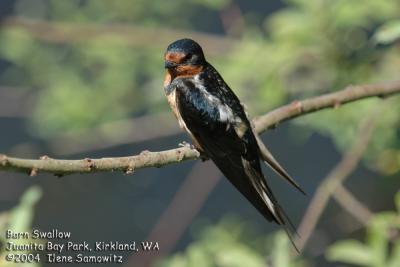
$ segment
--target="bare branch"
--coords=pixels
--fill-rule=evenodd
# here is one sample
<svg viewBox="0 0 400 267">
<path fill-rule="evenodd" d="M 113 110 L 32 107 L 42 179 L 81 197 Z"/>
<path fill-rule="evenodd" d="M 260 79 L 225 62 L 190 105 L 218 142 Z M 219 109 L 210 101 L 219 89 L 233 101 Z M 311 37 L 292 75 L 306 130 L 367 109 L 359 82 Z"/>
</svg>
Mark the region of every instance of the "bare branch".
<svg viewBox="0 0 400 267">
<path fill-rule="evenodd" d="M 370 141 L 377 117 L 377 114 L 373 114 L 371 117 L 362 122 L 358 132 L 358 135 L 354 144 L 345 154 L 341 160 L 320 184 L 317 189 L 299 226 L 298 231 L 300 237 L 296 242 L 300 250 L 303 249 L 310 237 L 331 197 L 335 191 L 354 170 L 357 166 Z"/>
<path fill-rule="evenodd" d="M 379 97 L 384 98 L 394 94 L 400 93 L 400 81 L 394 81 L 392 82 L 387 82 L 375 84 L 349 86 L 344 89 L 343 90 L 311 98 L 301 101 L 295 101 L 288 105 L 283 106 L 272 111 L 263 116 L 257 117 L 254 120 L 257 132 L 262 132 L 268 129 L 276 127 L 280 123 L 306 114 L 316 112 L 316 111 L 328 108 L 338 108 L 343 105 L 352 102 L 371 97 Z"/>
<path fill-rule="evenodd" d="M 5 155 L 0 155 L 0 170 L 11 170 L 25 172 L 34 177 L 39 172 L 46 172 L 61 176 L 74 173 L 85 173 L 107 171 L 115 171 L 119 170 L 123 171 L 127 174 L 131 174 L 137 169 L 149 167 L 158 167 L 191 159 L 195 159 L 199 157 L 199 153 L 195 150 L 188 147 L 184 147 L 158 152 L 143 151 L 139 155 L 124 157 L 105 158 L 95 159 L 85 158 L 87 159 L 73 160 L 53 159 L 43 155 L 39 160 L 29 159 L 24 159 L 9 157 Z"/>
<path fill-rule="evenodd" d="M 101 171 L 108 171 L 121 170 L 129 173 L 136 169 L 148 167 L 158 167 L 186 160 L 199 158 L 199 153 L 195 150 L 185 147 L 157 152 L 151 152 L 147 151 L 135 156 L 110 158 L 71 160 L 58 160 L 47 157 L 43 157 L 39 160 L 15 158 L 0 154 L 0 170 L 13 170 L 27 173 L 31 175 L 35 175 L 40 172 L 46 172 L 58 175 L 63 175 L 75 173 L 85 173 Z M 254 124 L 257 132 L 259 133 L 271 128 L 281 122 L 303 115 L 323 109 L 331 107 L 337 107 L 344 104 L 369 97 L 386 97 L 395 94 L 400 93 L 400 81 L 368 85 L 353 86 L 337 92 L 319 96 L 301 101 L 297 101 L 281 107 L 255 119 Z"/>
<path fill-rule="evenodd" d="M 333 196 L 334 198 L 342 207 L 343 208 L 348 211 L 348 213 L 354 217 L 363 225 L 367 224 L 374 214 L 364 205 L 349 191 L 341 184 L 339 184 L 334 192 Z"/>
</svg>

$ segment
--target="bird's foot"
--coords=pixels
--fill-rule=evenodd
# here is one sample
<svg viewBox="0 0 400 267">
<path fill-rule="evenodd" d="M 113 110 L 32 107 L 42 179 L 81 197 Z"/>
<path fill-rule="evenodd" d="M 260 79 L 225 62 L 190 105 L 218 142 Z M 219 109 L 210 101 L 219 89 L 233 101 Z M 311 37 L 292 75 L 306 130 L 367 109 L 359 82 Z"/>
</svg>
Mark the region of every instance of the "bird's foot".
<svg viewBox="0 0 400 267">
<path fill-rule="evenodd" d="M 191 149 L 196 149 L 194 145 L 189 143 L 185 141 L 183 141 L 177 145 L 180 147 L 187 147 Z"/>
<path fill-rule="evenodd" d="M 180 147 L 188 147 L 190 149 L 198 151 L 200 155 L 199 156 L 200 158 L 203 162 L 209 160 L 209 158 L 204 151 L 201 150 L 197 148 L 192 144 L 189 143 L 185 141 L 183 141 L 177 145 Z"/>
</svg>

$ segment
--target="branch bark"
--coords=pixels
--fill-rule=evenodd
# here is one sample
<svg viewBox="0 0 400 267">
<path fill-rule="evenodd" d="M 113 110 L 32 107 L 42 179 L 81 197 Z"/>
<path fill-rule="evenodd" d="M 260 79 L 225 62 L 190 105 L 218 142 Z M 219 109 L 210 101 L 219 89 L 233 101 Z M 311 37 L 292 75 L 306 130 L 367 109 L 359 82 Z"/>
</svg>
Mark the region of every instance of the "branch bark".
<svg viewBox="0 0 400 267">
<path fill-rule="evenodd" d="M 53 159 L 43 155 L 40 159 L 24 159 L 11 157 L 0 154 L 0 170 L 9 170 L 23 172 L 27 173 L 33 176 L 40 172 L 52 173 L 59 176 L 76 173 L 87 173 L 105 171 L 114 171 L 118 170 L 123 171 L 128 174 L 137 169 L 151 167 L 158 167 L 183 161 L 188 160 L 198 159 L 200 155 L 197 151 L 187 146 L 169 150 L 157 152 L 144 151 L 138 155 L 123 157 L 92 159 L 69 160 L 57 159 Z M 257 133 L 261 133 L 268 129 L 276 127 L 279 123 L 320 110 L 333 107 L 335 108 L 348 103 L 370 97 L 379 97 L 383 98 L 400 93 L 400 81 L 386 82 L 385 83 L 351 86 L 339 91 L 299 101 L 283 106 L 253 120 Z"/>
<path fill-rule="evenodd" d="M 342 90 L 332 93 L 326 94 L 300 101 L 295 101 L 291 104 L 283 106 L 272 111 L 263 116 L 257 117 L 254 120 L 257 132 L 261 133 L 268 129 L 275 128 L 280 123 L 307 114 L 328 108 L 338 108 L 342 105 L 352 102 L 371 97 L 378 97 L 383 98 L 391 96 L 391 95 L 400 93 L 400 81 L 395 81 L 391 82 L 387 82 L 375 84 L 357 85 L 355 86 L 351 85 Z"/>
</svg>

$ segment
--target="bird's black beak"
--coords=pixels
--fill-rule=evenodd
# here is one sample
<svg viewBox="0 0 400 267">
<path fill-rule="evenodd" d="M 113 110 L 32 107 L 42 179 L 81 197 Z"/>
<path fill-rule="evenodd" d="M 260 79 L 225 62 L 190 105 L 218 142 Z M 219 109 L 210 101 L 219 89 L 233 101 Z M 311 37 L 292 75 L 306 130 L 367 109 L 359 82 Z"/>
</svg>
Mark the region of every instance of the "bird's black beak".
<svg viewBox="0 0 400 267">
<path fill-rule="evenodd" d="M 165 68 L 167 69 L 171 69 L 177 66 L 178 65 L 177 63 L 166 60 L 165 63 Z"/>
</svg>

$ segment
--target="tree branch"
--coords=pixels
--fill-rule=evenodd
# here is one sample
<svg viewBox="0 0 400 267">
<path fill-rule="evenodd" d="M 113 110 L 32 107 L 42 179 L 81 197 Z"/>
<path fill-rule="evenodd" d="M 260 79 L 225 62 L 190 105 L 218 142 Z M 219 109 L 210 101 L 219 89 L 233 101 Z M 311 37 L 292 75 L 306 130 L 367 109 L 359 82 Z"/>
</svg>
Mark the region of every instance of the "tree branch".
<svg viewBox="0 0 400 267">
<path fill-rule="evenodd" d="M 307 243 L 321 216 L 331 197 L 337 189 L 355 169 L 360 161 L 365 150 L 366 150 L 372 136 L 376 121 L 378 117 L 376 113 L 371 116 L 361 123 L 356 140 L 352 147 L 345 153 L 341 160 L 323 180 L 318 187 L 305 213 L 298 229 L 299 237 L 296 242 L 300 251 L 303 249 Z"/>
<path fill-rule="evenodd" d="M 358 220 L 360 224 L 365 225 L 368 223 L 373 216 L 373 212 L 372 212 L 362 203 L 348 190 L 346 188 L 343 184 L 339 184 L 333 194 L 333 198 L 351 215 L 356 219 Z"/>
<path fill-rule="evenodd" d="M 263 116 L 257 117 L 254 120 L 257 132 L 260 133 L 268 129 L 275 128 L 280 123 L 306 114 L 316 112 L 316 111 L 328 108 L 338 108 L 343 105 L 352 102 L 371 97 L 378 97 L 383 98 L 400 93 L 400 81 L 395 81 L 391 82 L 387 82 L 375 84 L 360 85 L 354 86 L 351 85 L 342 90 L 335 92 L 315 97 L 300 101 L 295 101 L 291 104 L 283 106 L 272 111 Z"/>
<path fill-rule="evenodd" d="M 197 151 L 188 147 L 181 147 L 179 148 L 157 152 L 144 151 L 138 155 L 126 157 L 72 160 L 60 160 L 42 156 L 39 160 L 15 158 L 0 154 L 0 170 L 10 170 L 28 173 L 33 176 L 40 172 L 45 172 L 52 173 L 59 176 L 76 173 L 88 173 L 92 172 L 121 170 L 128 174 L 137 169 L 149 167 L 160 167 L 166 165 L 180 162 L 185 160 L 198 159 L 200 155 Z M 255 118 L 253 122 L 257 132 L 260 133 L 270 128 L 274 128 L 281 122 L 323 109 L 334 107 L 336 108 L 347 103 L 370 97 L 386 97 L 400 93 L 400 81 L 389 82 L 369 85 L 350 86 L 340 91 L 311 98 L 301 101 L 297 101 L 274 110 L 262 116 Z"/>
</svg>

